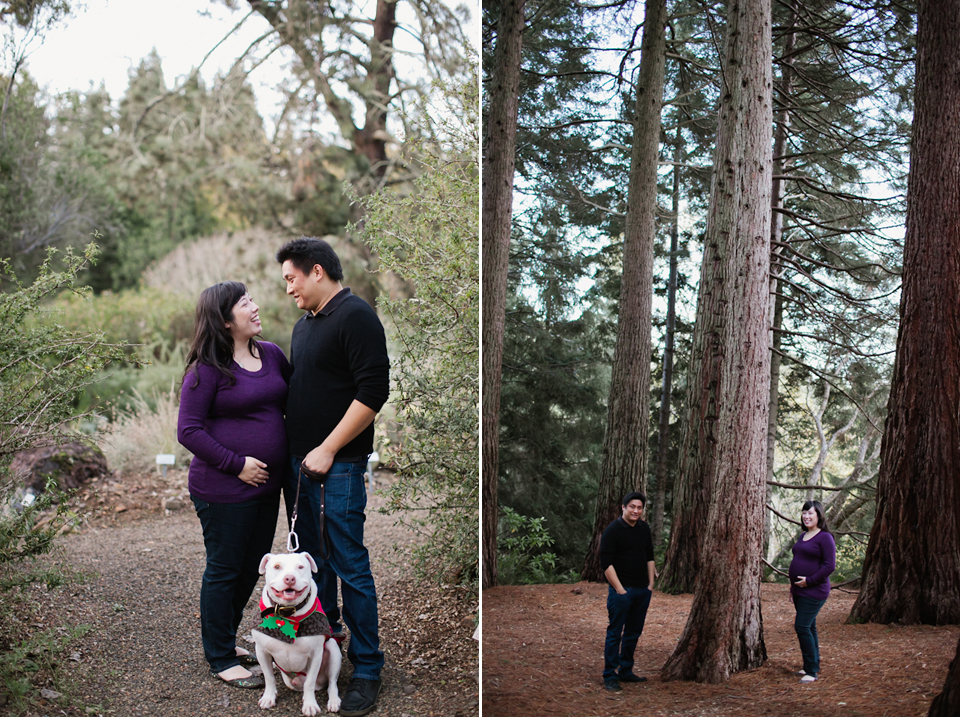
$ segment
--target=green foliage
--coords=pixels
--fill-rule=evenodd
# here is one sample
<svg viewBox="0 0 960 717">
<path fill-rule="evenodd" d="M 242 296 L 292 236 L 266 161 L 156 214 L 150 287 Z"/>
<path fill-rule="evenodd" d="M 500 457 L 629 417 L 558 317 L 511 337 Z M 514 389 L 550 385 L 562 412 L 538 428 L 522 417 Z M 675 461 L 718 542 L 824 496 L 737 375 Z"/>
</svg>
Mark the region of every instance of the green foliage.
<svg viewBox="0 0 960 717">
<path fill-rule="evenodd" d="M 209 89 L 194 73 L 174 88 L 166 85 L 159 57 L 153 52 L 131 73 L 130 84 L 121 100 L 115 103 L 103 89 L 86 92 L 70 92 L 58 98 L 52 122 L 55 144 L 42 156 L 46 164 L 71 167 L 98 210 L 87 218 L 102 234 L 103 261 L 85 277 L 95 291 L 137 287 L 144 269 L 183 242 L 220 231 L 243 228 L 256 223 L 275 222 L 286 206 L 289 180 L 281 176 L 282 168 L 273 166 L 273 154 L 256 109 L 252 89 L 240 74 L 218 77 Z"/>
<path fill-rule="evenodd" d="M 506 585 L 560 583 L 574 583 L 578 577 L 577 572 L 573 570 L 558 572 L 556 555 L 546 550 L 553 545 L 554 541 L 544 524 L 545 518 L 533 518 L 521 515 L 507 506 L 501 506 L 499 513 L 500 521 L 498 536 L 498 583 Z"/>
<path fill-rule="evenodd" d="M 13 454 L 19 451 L 55 443 L 67 437 L 75 417 L 74 404 L 84 388 L 106 364 L 123 356 L 120 346 L 106 344 L 102 334 L 82 334 L 71 332 L 56 324 L 34 325 L 31 320 L 40 310 L 43 300 L 64 289 L 82 292 L 75 284 L 77 273 L 96 256 L 96 246 L 90 245 L 81 257 L 68 249 L 64 256 L 65 269 L 58 272 L 52 267 L 53 249 L 40 268 L 38 278 L 29 286 L 22 286 L 4 259 L 0 263 L 16 290 L 0 295 L 0 319 L 7 329 L 0 341 L 4 361 L 0 368 L 0 476 L 4 473 Z M 49 489 L 33 503 L 17 511 L 5 507 L 0 515 L 0 590 L 37 579 L 36 574 L 15 575 L 9 572 L 14 566 L 51 549 L 55 535 L 69 517 L 61 494 Z M 15 486 L 6 483 L 0 494 L 0 505 L 7 507 L 15 496 Z M 57 508 L 52 519 L 42 528 L 37 527 L 38 515 L 55 504 Z M 48 584 L 54 579 L 45 577 Z"/>
<path fill-rule="evenodd" d="M 70 578 L 57 569 L 40 567 L 32 560 L 38 556 L 47 554 L 53 549 L 55 540 L 60 530 L 74 521 L 76 517 L 67 507 L 67 494 L 58 490 L 55 481 L 49 480 L 44 492 L 31 501 L 25 498 L 26 494 L 12 482 L 5 482 L 0 488 L 0 571 L 0 595 L 15 588 L 41 582 L 45 584 L 48 590 L 60 585 Z"/>
<path fill-rule="evenodd" d="M 137 290 L 126 290 L 116 293 L 107 291 L 97 295 L 82 295 L 72 292 L 61 294 L 51 305 L 45 316 L 52 318 L 69 331 L 80 331 L 95 325 L 111 343 L 124 343 L 132 354 L 137 344 L 152 347 L 154 355 L 159 355 L 164 349 L 169 350 L 190 339 L 192 333 L 195 299 L 158 288 L 145 287 Z"/>
<path fill-rule="evenodd" d="M 51 123 L 45 112 L 48 102 L 44 94 L 26 72 L 22 70 L 4 84 L 11 83 L 5 108 L 0 119 L 0 256 L 7 257 L 22 279 L 30 277 L 43 258 L 46 247 L 58 245 L 81 246 L 88 241 L 91 228 L 102 224 L 111 210 L 100 192 L 102 183 L 88 180 L 81 166 L 65 155 L 52 136 Z"/>
<path fill-rule="evenodd" d="M 0 262 L 13 289 L 0 295 L 0 319 L 7 330 L 0 342 L 4 362 L 0 366 L 0 478 L 5 476 L 12 455 L 18 451 L 55 443 L 69 436 L 76 417 L 75 403 L 82 392 L 108 363 L 124 359 L 123 347 L 106 343 L 103 333 L 81 333 L 70 331 L 55 323 L 36 321 L 45 301 L 64 290 L 85 294 L 76 284 L 77 274 L 97 256 L 96 246 L 91 244 L 81 256 L 68 249 L 63 253 L 63 270 L 54 270 L 52 248 L 32 284 L 23 286 L 5 259 Z M 7 636 L 0 643 L 0 687 L 18 711 L 30 704 L 30 676 L 39 671 L 54 672 L 54 657 L 66 642 L 53 630 L 33 635 L 15 620 L 23 616 L 29 601 L 14 599 L 17 590 L 35 590 L 38 582 L 50 589 L 74 577 L 37 564 L 35 558 L 51 551 L 58 533 L 73 519 L 65 497 L 52 483 L 31 503 L 20 488 L 5 478 L 0 483 L 0 591 L 15 608 L 4 613 L 1 634 Z"/>
<path fill-rule="evenodd" d="M 448 89 L 447 105 L 432 113 L 444 123 L 446 141 L 417 147 L 422 171 L 409 196 L 382 191 L 360 200 L 366 212 L 362 236 L 379 255 L 381 271 L 393 271 L 415 287 L 415 296 L 404 299 L 381 295 L 379 305 L 393 323 L 393 338 L 400 351 L 391 368 L 396 391 L 393 401 L 401 428 L 399 441 L 389 449 L 399 468 L 397 484 L 389 491 L 388 511 L 406 511 L 400 520 L 429 536 L 415 554 L 420 575 L 439 581 L 475 582 L 478 576 L 479 473 L 478 468 L 479 364 L 479 232 L 478 101 L 475 83 Z"/>
<path fill-rule="evenodd" d="M 67 646 L 87 633 L 93 627 L 86 624 L 71 628 L 64 634 L 63 629 L 52 628 L 36 633 L 23 629 L 23 624 L 18 624 L 14 616 L 8 616 L 4 622 L 14 621 L 12 628 L 16 635 L 7 650 L 0 650 L 0 694 L 7 696 L 11 715 L 25 715 L 33 713 L 40 708 L 34 696 L 38 689 L 30 682 L 33 676 L 53 676 L 55 687 L 60 687 L 58 680 L 62 654 Z"/>
<path fill-rule="evenodd" d="M 831 581 L 836 584 L 848 581 L 861 575 L 866 546 L 864 539 L 849 535 L 837 536 L 836 545 L 836 571 L 831 577 Z"/>
<path fill-rule="evenodd" d="M 553 539 L 559 567 L 564 570 L 580 568 L 592 528 L 597 475 L 601 456 L 609 379 L 607 351 L 610 325 L 602 321 L 598 311 L 585 310 L 578 316 L 566 317 L 549 298 L 549 291 L 541 293 L 540 310 L 531 304 L 524 293 L 510 286 L 505 337 L 500 424 L 500 504 L 526 515 L 540 515 Z"/>
<path fill-rule="evenodd" d="M 68 248 L 63 256 L 64 270 L 55 272 L 52 262 L 55 251 L 51 249 L 39 270 L 38 278 L 29 286 L 22 286 L 12 270 L 8 260 L 0 259 L 0 266 L 15 289 L 0 295 L 0 321 L 6 329 L 0 340 L 0 354 L 5 357 L 0 369 L 0 460 L 29 447 L 53 444 L 64 437 L 75 418 L 75 405 L 81 394 L 108 364 L 125 359 L 122 347 L 106 341 L 102 332 L 79 333 L 69 331 L 56 323 L 34 322 L 32 318 L 43 311 L 43 301 L 65 289 L 83 294 L 84 290 L 76 286 L 77 273 L 96 257 L 97 249 L 92 243 L 81 256 Z"/>
<path fill-rule="evenodd" d="M 143 287 L 137 290 L 105 291 L 97 295 L 64 292 L 48 305 L 36 322 L 41 325 L 56 324 L 72 332 L 79 332 L 90 326 L 97 326 L 107 342 L 123 346 L 128 361 L 114 363 L 104 368 L 86 388 L 75 404 L 83 412 L 95 410 L 109 418 L 113 417 L 116 410 L 127 408 L 137 400 L 133 397 L 139 393 L 153 406 L 156 392 L 169 389 L 171 383 L 178 382 L 183 370 L 185 349 L 192 333 L 195 306 L 193 298 L 159 288 Z"/>
</svg>

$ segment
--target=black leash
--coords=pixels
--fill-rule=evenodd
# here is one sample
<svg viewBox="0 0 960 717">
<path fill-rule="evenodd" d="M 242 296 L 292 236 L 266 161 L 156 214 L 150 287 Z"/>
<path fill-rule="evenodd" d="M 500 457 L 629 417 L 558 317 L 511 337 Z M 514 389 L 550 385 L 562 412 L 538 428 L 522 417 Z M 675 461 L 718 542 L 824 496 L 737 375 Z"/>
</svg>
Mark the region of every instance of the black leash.
<svg viewBox="0 0 960 717">
<path fill-rule="evenodd" d="M 331 553 L 331 545 L 325 521 L 325 485 L 327 478 L 327 474 L 314 472 L 301 463 L 300 468 L 301 475 L 305 475 L 312 480 L 320 482 L 320 506 L 318 519 L 321 547 L 321 558 L 324 560 L 329 560 Z"/>
</svg>

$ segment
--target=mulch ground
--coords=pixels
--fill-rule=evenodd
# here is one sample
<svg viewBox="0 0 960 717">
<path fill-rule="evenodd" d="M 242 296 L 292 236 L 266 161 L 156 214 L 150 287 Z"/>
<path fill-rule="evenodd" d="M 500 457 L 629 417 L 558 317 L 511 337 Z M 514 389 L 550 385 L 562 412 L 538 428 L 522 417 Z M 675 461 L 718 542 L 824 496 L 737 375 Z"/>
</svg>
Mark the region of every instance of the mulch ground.
<svg viewBox="0 0 960 717">
<path fill-rule="evenodd" d="M 754 717 L 911 716 L 927 715 L 932 699 L 942 690 L 949 664 L 956 652 L 960 626 L 849 625 L 845 624 L 856 595 L 835 590 L 818 616 L 822 670 L 817 683 L 800 684 L 794 673 L 803 663 L 793 627 L 794 611 L 785 585 L 762 586 L 764 633 L 768 659 L 763 667 L 737 675 L 722 685 L 661 681 L 658 671 L 670 656 L 684 629 L 693 595 L 670 596 L 655 591 L 636 655 L 636 672 L 649 678 L 646 683 L 624 684 L 622 693 L 606 692 L 601 681 L 607 588 L 605 584 L 581 583 L 574 585 L 502 586 L 482 592 L 482 717 L 509 717 L 522 714 L 595 716 L 608 715 L 709 715 Z"/>
</svg>

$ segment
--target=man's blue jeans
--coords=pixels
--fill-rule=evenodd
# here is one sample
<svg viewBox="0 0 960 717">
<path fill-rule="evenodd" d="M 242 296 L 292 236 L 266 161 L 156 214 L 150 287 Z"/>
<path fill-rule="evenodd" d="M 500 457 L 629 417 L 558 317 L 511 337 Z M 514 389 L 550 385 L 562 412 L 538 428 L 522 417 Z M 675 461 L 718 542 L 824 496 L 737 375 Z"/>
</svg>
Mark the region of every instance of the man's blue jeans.
<svg viewBox="0 0 960 717">
<path fill-rule="evenodd" d="M 353 677 L 379 681 L 385 658 L 379 646 L 377 596 L 370 567 L 369 554 L 363 542 L 363 534 L 367 496 L 364 479 L 365 463 L 334 463 L 328 473 L 325 485 L 325 522 L 330 539 L 331 555 L 326 562 L 322 557 L 318 520 L 320 501 L 320 483 L 304 476 L 300 479 L 300 496 L 295 531 L 300 541 L 300 550 L 310 553 L 318 565 L 317 582 L 321 604 L 334 632 L 339 631 L 341 614 L 337 604 L 337 580 L 339 576 L 343 602 L 342 617 L 351 633 L 347 654 L 354 668 Z M 288 518 L 292 515 L 302 457 L 293 456 L 284 489 Z"/>
<path fill-rule="evenodd" d="M 796 610 L 795 627 L 803 659 L 803 669 L 806 674 L 816 677 L 820 670 L 820 658 L 816 620 L 817 615 L 825 603 L 825 601 L 797 595 L 793 595 L 793 599 Z"/>
<path fill-rule="evenodd" d="M 201 631 L 205 657 L 214 672 L 220 672 L 239 664 L 236 654 L 236 633 L 242 618 L 242 613 L 259 579 L 259 566 L 264 554 L 271 552 L 276 528 L 280 496 L 279 492 L 256 499 L 237 503 L 213 503 L 192 497 L 202 529 L 206 554 L 206 567 L 202 579 L 200 601 Z"/>
<path fill-rule="evenodd" d="M 653 592 L 648 588 L 629 587 L 624 595 L 619 594 L 609 585 L 608 590 L 607 606 L 609 622 L 605 641 L 603 678 L 605 682 L 617 680 L 621 676 L 631 673 L 633 669 L 635 648 L 643 630 L 646 615 Z"/>
</svg>

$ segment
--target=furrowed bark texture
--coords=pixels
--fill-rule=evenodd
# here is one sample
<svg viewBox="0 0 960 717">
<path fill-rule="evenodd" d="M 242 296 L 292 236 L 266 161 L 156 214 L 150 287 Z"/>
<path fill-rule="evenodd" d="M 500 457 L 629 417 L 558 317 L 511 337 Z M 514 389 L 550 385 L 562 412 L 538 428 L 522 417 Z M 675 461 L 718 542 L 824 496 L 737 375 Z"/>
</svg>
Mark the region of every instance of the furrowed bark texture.
<svg viewBox="0 0 960 717">
<path fill-rule="evenodd" d="M 851 613 L 851 620 L 885 623 L 951 624 L 960 622 L 960 42 L 960 2 L 956 0 L 924 0 L 919 4 L 914 131 L 909 179 L 900 318 L 895 365 L 884 432 L 877 492 L 877 512 L 864 561 L 862 589 Z"/>
<path fill-rule="evenodd" d="M 607 421 L 592 540 L 585 559 L 582 580 L 600 581 L 602 577 L 599 555 L 600 536 L 609 523 L 621 513 L 620 501 L 627 492 L 638 490 L 646 492 L 647 436 L 648 429 L 652 310 L 652 269 L 656 222 L 657 167 L 659 151 L 665 60 L 665 0 L 647 0 L 637 93 L 635 134 L 632 152 L 624 244 L 617 340 L 614 353 Z"/>
<path fill-rule="evenodd" d="M 497 585 L 498 479 L 499 421 L 509 248 L 511 227 L 522 37 L 524 26 L 524 0 L 504 0 L 501 4 L 484 148 L 482 188 L 482 383 L 482 587 Z"/>
<path fill-rule="evenodd" d="M 784 181 L 780 178 L 786 173 L 787 163 L 784 159 L 787 135 L 791 120 L 789 101 L 791 95 L 793 74 L 792 61 L 788 59 L 783 63 L 777 91 L 782 106 L 778 113 L 773 146 L 773 162 L 771 236 L 772 251 L 771 262 L 771 297 L 772 327 L 771 342 L 773 349 L 771 357 L 770 402 L 768 420 L 767 447 L 767 475 L 769 480 L 774 480 L 779 397 L 779 384 L 781 361 L 780 353 L 783 310 L 783 299 L 779 292 L 780 279 L 784 273 L 781 258 L 782 250 L 779 245 L 783 238 L 783 213 Z M 770 535 L 772 530 L 772 513 L 764 509 L 764 533 L 763 554 L 768 557 Z M 787 37 L 784 45 L 783 54 L 784 58 L 791 58 L 796 44 L 796 34 L 793 30 Z M 765 503 L 772 504 L 772 486 L 767 485 L 765 491 Z M 797 18 L 796 8 L 791 11 L 791 29 L 795 26 Z"/>
<path fill-rule="evenodd" d="M 956 655 L 950 664 L 943 691 L 934 699 L 929 710 L 928 717 L 956 717 L 960 712 L 960 640 L 958 646 Z"/>
<path fill-rule="evenodd" d="M 661 544 L 665 511 L 666 484 L 668 479 L 667 466 L 670 437 L 670 423 L 673 375 L 676 316 L 676 302 L 678 273 L 680 182 L 680 166 L 683 158 L 679 126 L 677 132 L 677 142 L 674 148 L 674 162 L 672 200 L 671 241 L 667 296 L 666 334 L 663 361 L 663 369 L 655 477 L 655 488 L 653 501 L 653 515 L 650 521 L 652 536 L 655 547 Z"/>
<path fill-rule="evenodd" d="M 690 616 L 676 649 L 662 669 L 663 678 L 717 683 L 727 680 L 734 672 L 757 667 L 766 659 L 760 603 L 761 556 L 766 467 L 766 446 L 770 369 L 770 302 L 769 297 L 772 109 L 771 18 L 770 0 L 741 0 L 729 6 L 727 47 L 718 129 L 716 157 L 701 282 L 707 289 L 698 306 L 702 346 L 709 351 L 696 358 L 709 364 L 709 371 L 694 371 L 700 382 L 690 388 L 704 393 L 697 405 L 708 408 L 709 425 L 694 430 L 706 440 L 702 451 L 709 460 L 698 460 L 694 450 L 687 457 L 688 468 L 711 467 L 690 482 L 710 486 L 710 500 L 700 558 L 700 569 Z"/>
</svg>

